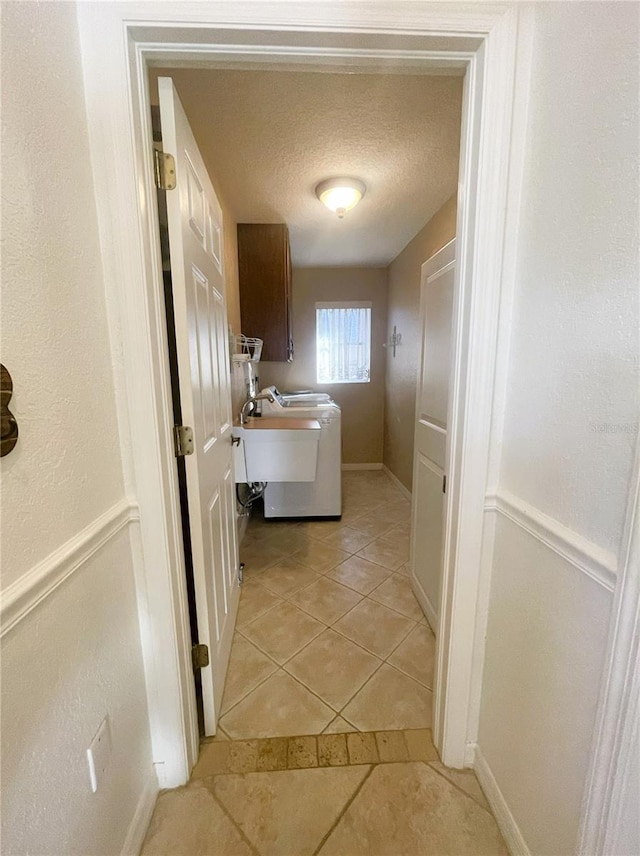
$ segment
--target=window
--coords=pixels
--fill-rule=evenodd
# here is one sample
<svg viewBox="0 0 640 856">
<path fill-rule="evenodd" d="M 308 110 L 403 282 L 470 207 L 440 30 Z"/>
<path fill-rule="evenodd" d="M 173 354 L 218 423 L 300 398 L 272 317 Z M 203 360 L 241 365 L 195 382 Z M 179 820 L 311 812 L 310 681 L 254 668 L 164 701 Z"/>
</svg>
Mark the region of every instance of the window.
<svg viewBox="0 0 640 856">
<path fill-rule="evenodd" d="M 369 383 L 370 377 L 371 302 L 334 302 L 332 303 L 316 303 L 316 333 L 317 383 Z"/>
</svg>

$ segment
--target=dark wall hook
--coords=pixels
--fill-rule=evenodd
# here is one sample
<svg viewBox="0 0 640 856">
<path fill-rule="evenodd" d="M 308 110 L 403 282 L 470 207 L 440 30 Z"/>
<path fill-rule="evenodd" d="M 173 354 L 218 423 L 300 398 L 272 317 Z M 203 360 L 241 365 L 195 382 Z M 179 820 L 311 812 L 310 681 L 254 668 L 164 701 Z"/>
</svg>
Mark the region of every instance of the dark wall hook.
<svg viewBox="0 0 640 856">
<path fill-rule="evenodd" d="M 0 364 L 0 457 L 7 455 L 11 452 L 17 443 L 19 431 L 17 421 L 9 409 L 9 403 L 11 399 L 13 391 L 13 384 L 11 376 L 9 372 L 4 365 Z"/>
</svg>

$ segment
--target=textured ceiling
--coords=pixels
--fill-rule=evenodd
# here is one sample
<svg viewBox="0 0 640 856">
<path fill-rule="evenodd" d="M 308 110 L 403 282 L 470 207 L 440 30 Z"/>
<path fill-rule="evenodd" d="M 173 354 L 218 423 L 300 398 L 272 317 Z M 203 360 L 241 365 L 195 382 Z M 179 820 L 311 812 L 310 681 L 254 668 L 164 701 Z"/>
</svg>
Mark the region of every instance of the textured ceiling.
<svg viewBox="0 0 640 856">
<path fill-rule="evenodd" d="M 390 263 L 456 189 L 457 181 L 462 85 L 461 77 L 357 74 L 277 71 L 247 71 L 180 68 L 153 72 L 153 76 L 172 76 L 206 163 L 227 206 L 239 222 L 286 222 L 290 231 L 294 266 L 382 266 Z M 362 179 L 368 187 L 363 201 L 341 221 L 316 199 L 314 189 L 319 180 L 340 175 L 351 175 Z"/>
</svg>

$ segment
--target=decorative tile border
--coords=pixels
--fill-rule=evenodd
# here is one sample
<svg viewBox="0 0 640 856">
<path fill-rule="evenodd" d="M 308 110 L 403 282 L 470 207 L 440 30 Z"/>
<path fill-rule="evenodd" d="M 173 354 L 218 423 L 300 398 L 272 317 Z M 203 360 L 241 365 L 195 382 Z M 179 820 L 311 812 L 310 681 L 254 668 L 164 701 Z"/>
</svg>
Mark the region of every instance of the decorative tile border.
<svg viewBox="0 0 640 856">
<path fill-rule="evenodd" d="M 405 761 L 438 761 L 439 757 L 433 742 L 431 729 L 415 729 L 398 731 L 356 732 L 242 740 L 215 739 L 203 742 L 199 760 L 193 771 L 191 780 L 232 773 L 246 773 L 367 764 L 394 763 Z"/>
</svg>

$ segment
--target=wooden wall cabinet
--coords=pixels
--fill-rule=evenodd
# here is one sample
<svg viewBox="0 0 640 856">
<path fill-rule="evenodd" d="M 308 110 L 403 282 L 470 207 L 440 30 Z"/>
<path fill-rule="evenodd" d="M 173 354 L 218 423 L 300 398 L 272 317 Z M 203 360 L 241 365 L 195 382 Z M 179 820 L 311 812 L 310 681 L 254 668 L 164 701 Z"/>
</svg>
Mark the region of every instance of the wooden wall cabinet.
<svg viewBox="0 0 640 856">
<path fill-rule="evenodd" d="M 291 290 L 291 265 L 288 227 L 284 224 L 237 224 L 238 242 L 239 279 L 242 332 L 247 336 L 260 338 L 264 342 L 261 359 L 268 361 L 290 361 L 293 357 Z"/>
</svg>

